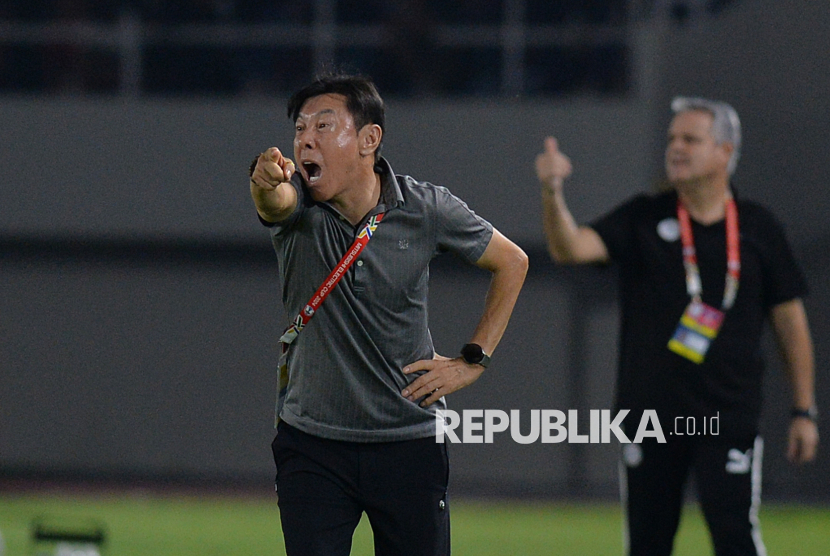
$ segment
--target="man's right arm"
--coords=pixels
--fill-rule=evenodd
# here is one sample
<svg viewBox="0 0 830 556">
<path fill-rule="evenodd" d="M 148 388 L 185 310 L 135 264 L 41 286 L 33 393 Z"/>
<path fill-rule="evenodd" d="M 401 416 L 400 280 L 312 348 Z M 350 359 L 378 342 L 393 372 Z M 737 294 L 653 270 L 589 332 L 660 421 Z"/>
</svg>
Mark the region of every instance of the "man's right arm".
<svg viewBox="0 0 830 556">
<path fill-rule="evenodd" d="M 298 200 L 297 192 L 289 181 L 295 170 L 294 162 L 283 156 L 278 148 L 272 147 L 261 154 L 257 160 L 250 177 L 250 188 L 252 197 L 259 215 L 265 222 L 276 223 L 282 221 L 289 217 L 296 208 Z"/>
<path fill-rule="evenodd" d="M 598 233 L 590 227 L 577 225 L 564 200 L 563 187 L 564 181 L 571 173 L 572 168 L 569 158 L 559 151 L 556 139 L 549 137 L 545 139 L 545 150 L 536 157 L 537 176 L 542 186 L 543 222 L 549 253 L 556 262 L 564 264 L 581 264 L 607 262 L 609 258 L 607 247 Z"/>
</svg>

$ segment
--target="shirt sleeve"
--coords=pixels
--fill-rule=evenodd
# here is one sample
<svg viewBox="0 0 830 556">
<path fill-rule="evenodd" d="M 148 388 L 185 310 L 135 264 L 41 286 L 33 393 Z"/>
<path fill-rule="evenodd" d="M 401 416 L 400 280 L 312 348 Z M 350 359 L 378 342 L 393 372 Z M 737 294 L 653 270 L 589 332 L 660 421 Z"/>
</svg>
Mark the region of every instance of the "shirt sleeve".
<svg viewBox="0 0 830 556">
<path fill-rule="evenodd" d="M 808 294 L 807 282 L 802 270 L 793 254 L 782 225 L 771 213 L 764 210 L 761 213 L 762 219 L 760 228 L 763 232 L 761 249 L 762 257 L 763 302 L 766 310 L 781 303 L 804 297 Z"/>
<path fill-rule="evenodd" d="M 288 218 L 282 221 L 273 223 L 265 221 L 260 217 L 261 223 L 269 228 L 273 237 L 281 234 L 292 227 L 299 219 L 305 207 L 306 198 L 304 194 L 304 190 L 299 172 L 295 172 L 290 181 L 291 185 L 295 188 L 297 195 L 297 204 L 294 210 Z"/>
<path fill-rule="evenodd" d="M 643 196 L 637 196 L 620 205 L 611 211 L 587 224 L 598 233 L 605 245 L 611 260 L 616 262 L 623 261 L 631 252 L 630 248 L 634 235 L 633 231 L 640 207 L 644 198 Z"/>
<path fill-rule="evenodd" d="M 460 256 L 465 260 L 473 264 L 479 260 L 491 240 L 493 232 L 493 225 L 474 213 L 463 201 L 444 188 L 437 186 L 435 209 L 436 254 L 447 252 L 452 252 Z"/>
</svg>

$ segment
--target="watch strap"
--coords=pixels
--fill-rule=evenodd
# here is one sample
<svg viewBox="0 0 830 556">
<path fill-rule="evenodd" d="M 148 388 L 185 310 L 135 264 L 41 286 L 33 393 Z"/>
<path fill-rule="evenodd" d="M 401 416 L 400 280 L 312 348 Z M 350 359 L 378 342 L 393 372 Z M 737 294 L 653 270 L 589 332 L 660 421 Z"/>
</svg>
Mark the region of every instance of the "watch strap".
<svg viewBox="0 0 830 556">
<path fill-rule="evenodd" d="M 806 418 L 816 422 L 818 416 L 817 407 L 813 406 L 808 409 L 796 408 L 792 409 L 790 414 L 791 418 Z"/>
<path fill-rule="evenodd" d="M 483 349 L 480 345 L 473 343 L 468 343 L 463 346 L 461 351 L 462 359 L 469 364 L 478 364 L 485 368 L 489 365 L 491 358 Z"/>
</svg>

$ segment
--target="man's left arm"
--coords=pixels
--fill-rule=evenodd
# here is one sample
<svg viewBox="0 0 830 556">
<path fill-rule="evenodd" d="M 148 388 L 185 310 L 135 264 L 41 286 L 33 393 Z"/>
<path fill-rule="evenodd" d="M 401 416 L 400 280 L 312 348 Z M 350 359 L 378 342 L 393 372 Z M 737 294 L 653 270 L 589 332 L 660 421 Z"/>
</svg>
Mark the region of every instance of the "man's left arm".
<svg viewBox="0 0 830 556">
<path fill-rule="evenodd" d="M 771 321 L 792 390 L 794 409 L 810 412 L 815 408 L 814 387 L 814 366 L 813 347 L 807 319 L 802 300 L 798 298 L 773 306 L 771 310 Z M 818 430 L 814 417 L 802 416 L 793 416 L 790 423 L 787 456 L 791 462 L 803 463 L 814 460 L 818 443 Z"/>
<path fill-rule="evenodd" d="M 470 341 L 481 346 L 484 352 L 491 355 L 499 343 L 506 328 L 525 278 L 528 266 L 528 259 L 524 251 L 498 231 L 494 229 L 487 247 L 475 265 L 492 272 L 492 278 L 486 298 L 483 314 Z M 426 407 L 446 395 L 472 384 L 484 372 L 484 367 L 478 364 L 469 364 L 461 356 L 453 359 L 437 356 L 436 359 L 418 361 L 409 365 L 402 370 L 406 374 L 424 370 L 429 371 L 419 377 L 402 391 L 402 395 L 411 401 L 428 396 L 420 405 Z"/>
</svg>

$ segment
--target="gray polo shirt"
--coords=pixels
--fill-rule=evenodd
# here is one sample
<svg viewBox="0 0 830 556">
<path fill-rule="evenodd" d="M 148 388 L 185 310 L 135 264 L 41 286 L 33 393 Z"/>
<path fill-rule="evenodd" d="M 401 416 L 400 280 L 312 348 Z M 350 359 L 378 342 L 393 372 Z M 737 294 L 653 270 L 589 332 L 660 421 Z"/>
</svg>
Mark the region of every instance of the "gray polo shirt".
<svg viewBox="0 0 830 556">
<path fill-rule="evenodd" d="M 425 409 L 401 396 L 400 391 L 417 377 L 401 373 L 404 365 L 433 357 L 434 349 L 428 326 L 427 296 L 430 259 L 441 253 L 453 252 L 472 264 L 480 258 L 492 237 L 493 227 L 445 188 L 394 174 L 386 159 L 381 159 L 375 169 L 381 176 L 381 202 L 367 217 L 382 211 L 386 213 L 363 252 L 290 347 L 288 357 L 289 381 L 281 418 L 306 433 L 330 439 L 363 442 L 407 440 L 435 435 L 435 411 L 446 407 L 443 399 Z M 298 314 L 352 244 L 363 223 L 354 228 L 333 206 L 311 200 L 298 171 L 291 180 L 298 193 L 298 207 L 286 221 L 270 227 L 281 276 L 283 302 L 290 320 Z"/>
</svg>

